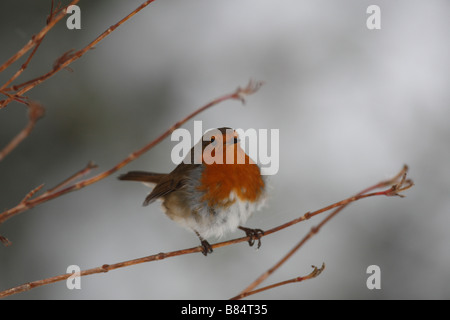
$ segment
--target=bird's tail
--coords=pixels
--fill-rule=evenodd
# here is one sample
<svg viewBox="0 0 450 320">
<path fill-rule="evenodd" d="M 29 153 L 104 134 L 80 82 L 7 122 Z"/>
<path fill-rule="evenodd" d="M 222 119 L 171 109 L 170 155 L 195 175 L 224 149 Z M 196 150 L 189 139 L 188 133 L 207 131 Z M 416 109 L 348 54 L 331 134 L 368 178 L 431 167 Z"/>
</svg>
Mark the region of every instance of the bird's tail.
<svg viewBox="0 0 450 320">
<path fill-rule="evenodd" d="M 118 177 L 119 180 L 136 181 L 147 183 L 153 183 L 157 184 L 166 174 L 157 173 L 141 171 L 130 171 L 129 173 L 123 174 Z"/>
</svg>

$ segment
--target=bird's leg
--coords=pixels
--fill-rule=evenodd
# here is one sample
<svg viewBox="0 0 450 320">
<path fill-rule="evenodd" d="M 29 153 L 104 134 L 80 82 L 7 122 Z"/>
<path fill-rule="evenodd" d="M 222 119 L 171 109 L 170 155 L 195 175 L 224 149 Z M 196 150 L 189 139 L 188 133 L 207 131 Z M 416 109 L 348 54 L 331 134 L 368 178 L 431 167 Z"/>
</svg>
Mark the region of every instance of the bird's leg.
<svg viewBox="0 0 450 320">
<path fill-rule="evenodd" d="M 253 229 L 240 226 L 238 228 L 244 231 L 249 238 L 248 242 L 250 246 L 253 246 L 255 242 L 255 240 L 258 240 L 258 244 L 257 248 L 259 249 L 261 245 L 261 238 L 264 234 L 264 231 L 260 229 Z"/>
<path fill-rule="evenodd" d="M 201 242 L 202 248 L 203 246 L 202 254 L 206 256 L 207 256 L 208 253 L 212 253 L 213 251 L 212 247 L 211 246 L 208 242 L 207 240 L 206 240 L 202 237 L 200 235 L 195 229 L 194 231 L 199 238 Z"/>
</svg>

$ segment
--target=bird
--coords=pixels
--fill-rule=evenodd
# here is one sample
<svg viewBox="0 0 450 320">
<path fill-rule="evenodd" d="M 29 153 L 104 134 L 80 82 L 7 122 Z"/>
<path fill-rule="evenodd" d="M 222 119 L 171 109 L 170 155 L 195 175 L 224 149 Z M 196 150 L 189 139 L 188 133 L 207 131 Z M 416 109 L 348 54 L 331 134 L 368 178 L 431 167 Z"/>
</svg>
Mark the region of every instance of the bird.
<svg viewBox="0 0 450 320">
<path fill-rule="evenodd" d="M 243 226 L 251 215 L 263 207 L 267 198 L 265 176 L 261 174 L 260 168 L 245 152 L 242 148 L 238 133 L 234 129 L 226 127 L 208 130 L 180 163 L 169 173 L 159 173 L 143 171 L 133 171 L 120 175 L 118 179 L 128 181 L 138 181 L 153 187 L 152 191 L 147 195 L 143 204 L 147 206 L 159 199 L 162 200 L 162 209 L 169 218 L 185 228 L 195 233 L 200 241 L 203 255 L 214 252 L 207 239 L 211 237 L 219 238 L 228 233 L 233 232 L 239 229 L 245 232 L 251 247 L 257 240 L 259 249 L 264 231 Z"/>
</svg>

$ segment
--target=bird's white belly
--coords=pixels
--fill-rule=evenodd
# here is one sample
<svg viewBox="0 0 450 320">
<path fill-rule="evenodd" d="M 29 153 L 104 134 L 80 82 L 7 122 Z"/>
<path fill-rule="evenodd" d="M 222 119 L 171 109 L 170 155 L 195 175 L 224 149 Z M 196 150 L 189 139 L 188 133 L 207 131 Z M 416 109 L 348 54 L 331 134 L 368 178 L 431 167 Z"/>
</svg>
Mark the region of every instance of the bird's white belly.
<svg viewBox="0 0 450 320">
<path fill-rule="evenodd" d="M 230 193 L 229 200 L 234 201 L 233 203 L 225 208 L 217 209 L 212 213 L 205 206 L 198 208 L 198 215 L 193 215 L 172 217 L 172 219 L 184 227 L 188 229 L 197 231 L 201 237 L 205 238 L 214 237 L 219 238 L 228 233 L 233 232 L 240 226 L 244 224 L 252 214 L 263 206 L 266 198 L 262 195 L 257 201 L 253 202 L 240 200 L 234 192 Z"/>
</svg>

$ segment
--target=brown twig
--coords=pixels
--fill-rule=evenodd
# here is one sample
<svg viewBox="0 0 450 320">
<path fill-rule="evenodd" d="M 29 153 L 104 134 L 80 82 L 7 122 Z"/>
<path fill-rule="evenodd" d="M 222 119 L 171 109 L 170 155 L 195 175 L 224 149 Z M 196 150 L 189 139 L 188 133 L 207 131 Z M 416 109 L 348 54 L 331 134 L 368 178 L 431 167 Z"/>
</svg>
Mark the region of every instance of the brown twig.
<svg viewBox="0 0 450 320">
<path fill-rule="evenodd" d="M 81 271 L 79 276 L 85 276 L 94 274 L 105 273 L 112 270 L 148 262 L 155 261 L 177 256 L 199 252 L 203 252 L 203 247 L 200 246 L 192 248 L 157 254 L 141 258 L 130 260 L 109 265 L 105 264 L 99 267 L 94 268 Z M 295 224 L 308 219 L 313 216 L 341 205 L 340 208 L 360 199 L 375 196 L 388 196 L 399 195 L 392 192 L 393 187 L 383 191 L 370 193 L 364 195 L 354 196 L 331 205 L 311 213 L 307 213 L 301 217 L 293 220 L 280 226 L 271 229 L 264 232 L 263 237 L 279 231 Z M 18 293 L 30 290 L 37 287 L 65 280 L 73 274 L 63 274 L 53 277 L 31 282 L 12 288 L 0 292 L 0 298 L 6 297 Z M 251 237 L 243 237 L 218 243 L 211 245 L 213 249 L 223 247 L 242 242 L 248 242 Z M 413 186 L 412 181 L 406 179 L 404 174 L 402 180 L 396 183 L 396 188 L 397 192 L 403 191 Z M 262 289 L 258 289 L 255 293 L 253 289 L 246 289 L 237 296 L 245 296 L 262 291 Z M 279 286 L 287 283 L 298 282 L 291 279 L 271 286 Z M 306 241 L 305 238 L 309 238 L 308 234 L 302 241 Z M 380 187 L 380 184 L 375 185 Z M 399 185 L 403 183 L 406 185 Z M 321 271 L 322 269 L 317 269 Z"/>
<path fill-rule="evenodd" d="M 0 67 L 0 73 L 6 69 L 12 64 L 28 52 L 32 48 L 42 41 L 45 36 L 54 26 L 58 22 L 66 15 L 66 10 L 62 10 L 55 16 L 52 12 L 47 20 L 46 26 L 42 28 L 40 32 L 35 35 L 29 40 L 27 44 L 18 51 L 11 57 L 2 65 Z M 74 5 L 80 1 L 78 0 L 73 0 L 66 8 L 71 5 Z M 4 106 L 5 105 L 0 105 L 0 108 Z M 53 7 L 52 10 L 53 12 Z"/>
<path fill-rule="evenodd" d="M 25 70 L 38 49 L 44 38 L 49 29 L 45 32 L 43 32 L 42 36 L 37 37 L 33 36 L 31 40 L 34 41 L 30 48 L 34 46 L 32 51 L 25 62 L 17 72 L 5 83 L 0 87 L 0 92 L 4 91 L 5 88 L 17 78 L 19 77 L 21 73 Z M 55 14 L 60 13 L 63 9 L 59 7 L 60 3 L 54 10 L 54 0 L 51 0 L 51 7 L 49 16 L 47 17 L 46 24 L 48 25 L 52 23 L 52 22 L 56 23 L 60 20 L 59 16 L 55 22 L 54 20 Z M 7 68 L 9 66 L 2 66 L 3 68 Z M 76 2 L 70 3 L 75 4 Z M 61 17 L 65 16 L 63 14 Z M 25 54 L 25 50 L 23 54 Z M 19 58 L 21 57 L 17 57 L 17 59 Z"/>
<path fill-rule="evenodd" d="M 85 168 L 77 172 L 65 180 L 34 199 L 30 199 L 43 188 L 45 184 L 42 184 L 30 191 L 20 202 L 20 203 L 13 208 L 2 213 L 0 216 L 5 221 L 15 215 L 21 212 L 20 210 L 24 211 L 31 206 L 36 199 L 44 198 L 50 194 L 51 194 L 84 175 L 88 174 L 91 170 L 97 167 L 93 162 L 89 162 Z M 0 235 L 0 241 L 6 246 L 13 244 L 5 237 Z"/>
<path fill-rule="evenodd" d="M 15 86 L 16 89 L 22 88 L 16 92 L 14 95 L 21 96 L 36 86 L 45 81 L 62 69 L 66 68 L 70 64 L 82 57 L 86 52 L 92 49 L 101 41 L 114 31 L 117 28 L 150 4 L 156 0 L 147 0 L 125 17 L 115 24 L 111 26 L 85 47 L 75 52 L 70 51 L 65 53 L 56 60 L 52 70 L 45 74 L 39 77 L 20 85 Z M 4 107 L 13 100 L 9 97 L 0 104 L 0 108 Z M 62 10 L 62 12 L 53 18 L 53 21 L 60 17 L 61 14 L 65 14 L 67 10 Z M 72 4 L 77 2 L 79 1 L 72 1 Z M 2 67 L 0 67 L 0 72 L 2 71 Z M 9 63 L 9 60 L 5 63 L 5 64 Z"/>
<path fill-rule="evenodd" d="M 44 114 L 44 109 L 41 105 L 36 102 L 31 101 L 29 102 L 24 102 L 28 107 L 29 110 L 28 115 L 29 120 L 25 128 L 20 131 L 0 152 L 0 162 L 13 150 L 27 137 L 29 136 L 34 127 L 36 123 Z"/>
<path fill-rule="evenodd" d="M 244 296 L 248 293 L 253 291 L 256 287 L 264 281 L 277 270 L 313 236 L 318 233 L 321 228 L 349 204 L 357 200 L 369 197 L 382 195 L 389 196 L 398 196 L 403 197 L 399 192 L 405 191 L 413 186 L 413 182 L 405 177 L 409 168 L 405 165 L 399 173 L 393 178 L 376 184 L 360 192 L 352 197 L 336 203 L 312 213 L 308 213 L 303 216 L 288 223 L 287 224 L 300 222 L 320 213 L 336 208 L 335 210 L 324 219 L 316 226 L 312 228 L 307 235 L 272 267 L 262 274 L 237 296 Z M 368 193 L 373 190 L 392 185 L 392 187 L 386 190 L 378 192 Z"/>
<path fill-rule="evenodd" d="M 42 195 L 45 196 L 52 193 L 57 192 L 57 190 L 61 189 L 66 186 L 75 181 L 81 177 L 87 175 L 92 170 L 97 168 L 98 167 L 94 162 L 90 161 L 86 166 L 85 168 L 77 172 L 60 183 L 54 187 L 46 191 L 47 192 Z"/>
<path fill-rule="evenodd" d="M 13 100 L 24 103 L 30 107 L 31 103 L 23 99 L 22 95 L 49 78 L 62 69 L 69 69 L 68 65 L 83 56 L 88 50 L 93 49 L 95 45 L 101 41 L 118 27 L 155 0 L 150 0 L 146 1 L 124 18 L 109 28 L 84 48 L 76 52 L 72 50 L 67 51 L 56 60 L 51 71 L 43 75 L 36 78 L 14 86 L 7 88 L 7 86 L 20 76 L 27 67 L 38 48 L 42 42 L 45 36 L 67 13 L 67 8 L 71 5 L 75 5 L 80 0 L 73 0 L 68 6 L 61 8 L 58 6 L 54 9 L 54 1 L 51 2 L 51 8 L 46 25 L 39 33 L 33 36 L 27 44 L 9 59 L 4 64 L 0 66 L 0 72 L 3 71 L 34 47 L 26 61 L 16 73 L 4 84 L 0 88 L 0 93 L 4 94 L 7 98 L 0 101 L 0 109 L 7 106 Z M 40 117 L 30 118 L 28 124 L 4 149 L 0 151 L 0 161 L 13 150 L 30 134 L 36 122 Z M 30 114 L 36 111 L 36 108 L 30 108 Z M 37 103 L 32 104 L 37 105 Z"/>
<path fill-rule="evenodd" d="M 52 0 L 50 13 L 47 19 L 46 26 L 36 35 L 20 50 L 12 57 L 0 67 L 0 72 L 8 67 L 32 48 L 33 49 L 27 59 L 10 79 L 3 84 L 0 88 L 0 92 L 8 97 L 7 99 L 0 102 L 0 109 L 14 100 L 24 104 L 29 108 L 29 121 L 25 128 L 16 135 L 0 152 L 0 161 L 20 144 L 25 138 L 29 136 L 36 123 L 44 114 L 44 108 L 36 102 L 31 101 L 21 95 L 16 94 L 10 94 L 9 92 L 17 89 L 6 88 L 10 84 L 22 74 L 28 66 L 43 40 L 48 31 L 59 21 L 60 21 L 65 14 L 62 9 L 58 7 L 54 10 L 54 4 Z M 70 4 L 74 4 L 78 2 L 77 0 Z"/>
<path fill-rule="evenodd" d="M 47 192 L 39 196 L 24 202 L 19 203 L 18 205 L 10 209 L 0 213 L 0 225 L 4 223 L 5 221 L 18 214 L 45 202 L 61 196 L 67 193 L 78 190 L 97 182 L 111 175 L 158 144 L 171 134 L 175 130 L 200 113 L 226 100 L 238 100 L 243 101 L 244 97 L 256 92 L 263 83 L 250 81 L 247 86 L 243 88 L 239 87 L 234 92 L 215 99 L 193 112 L 183 119 L 177 122 L 162 134 L 158 137 L 140 149 L 132 153 L 113 167 L 91 178 L 80 181 L 64 188 L 59 188 L 51 192 Z"/>
<path fill-rule="evenodd" d="M 6 91 L 5 88 L 17 78 L 21 75 L 20 74 L 24 72 L 31 60 L 34 55 L 42 42 L 42 40 L 45 38 L 43 37 L 37 41 L 32 52 L 31 52 L 26 61 L 16 73 L 6 82 L 0 87 L 0 92 Z"/>
<path fill-rule="evenodd" d="M 314 278 L 320 275 L 325 268 L 325 263 L 323 263 L 320 269 L 315 266 L 312 266 L 313 270 L 311 273 L 306 276 L 293 278 L 294 279 L 287 280 L 270 285 L 262 288 L 247 292 L 239 294 L 239 295 L 232 298 L 229 300 L 239 300 L 251 295 L 258 293 L 291 283 L 295 283 Z"/>
</svg>

